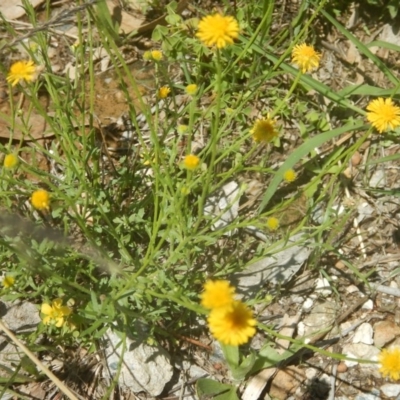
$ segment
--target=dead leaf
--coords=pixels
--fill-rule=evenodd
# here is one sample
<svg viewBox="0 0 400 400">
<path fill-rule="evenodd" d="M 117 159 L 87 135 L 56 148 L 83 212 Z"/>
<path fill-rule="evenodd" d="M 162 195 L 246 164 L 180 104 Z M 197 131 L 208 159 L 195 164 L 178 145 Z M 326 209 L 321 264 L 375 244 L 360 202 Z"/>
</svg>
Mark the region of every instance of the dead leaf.
<svg viewBox="0 0 400 400">
<path fill-rule="evenodd" d="M 23 2 L 22 0 L 2 0 L 0 6 L 0 12 L 6 20 L 14 20 L 19 18 L 25 15 L 25 10 L 22 6 Z M 30 0 L 32 7 L 36 7 L 44 2 L 44 0 Z"/>
</svg>

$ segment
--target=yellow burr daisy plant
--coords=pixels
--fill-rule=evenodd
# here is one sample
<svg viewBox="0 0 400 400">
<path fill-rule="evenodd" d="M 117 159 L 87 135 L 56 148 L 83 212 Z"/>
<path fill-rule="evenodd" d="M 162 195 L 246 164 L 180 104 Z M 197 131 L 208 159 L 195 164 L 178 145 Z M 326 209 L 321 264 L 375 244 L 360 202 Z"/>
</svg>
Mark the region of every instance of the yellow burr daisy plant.
<svg viewBox="0 0 400 400">
<path fill-rule="evenodd" d="M 4 168 L 8 169 L 12 169 L 17 166 L 18 162 L 18 158 L 17 155 L 10 153 L 12 154 L 8 154 L 5 156 L 3 164 Z"/>
<path fill-rule="evenodd" d="M 158 91 L 158 98 L 163 99 L 165 99 L 169 94 L 171 90 L 168 86 L 162 86 Z"/>
<path fill-rule="evenodd" d="M 275 217 L 269 217 L 266 222 L 266 224 L 267 228 L 271 231 L 274 231 L 278 229 L 280 225 L 279 220 Z"/>
<path fill-rule="evenodd" d="M 304 43 L 295 46 L 292 51 L 292 63 L 300 69 L 302 73 L 306 73 L 311 71 L 319 67 L 320 60 L 321 58 L 321 54 L 315 51 L 314 47 Z"/>
<path fill-rule="evenodd" d="M 371 124 L 379 133 L 383 133 L 389 129 L 393 130 L 400 125 L 400 108 L 394 103 L 392 99 L 377 98 L 369 103 L 367 107 L 367 119 Z"/>
<path fill-rule="evenodd" d="M 201 295 L 201 304 L 206 308 L 211 309 L 224 307 L 232 305 L 234 300 L 235 288 L 231 286 L 229 282 L 225 280 L 218 280 L 214 281 L 209 279 L 204 285 L 204 291 Z"/>
<path fill-rule="evenodd" d="M 13 276 L 7 275 L 3 278 L 2 282 L 2 286 L 7 289 L 13 286 L 15 282 L 15 278 Z"/>
<path fill-rule="evenodd" d="M 198 25 L 198 31 L 196 35 L 206 46 L 211 47 L 215 46 L 220 49 L 234 43 L 234 39 L 237 39 L 239 35 L 239 26 L 237 20 L 231 16 L 224 16 L 220 14 L 206 16 L 201 19 Z"/>
<path fill-rule="evenodd" d="M 208 322 L 209 328 L 212 334 L 217 340 L 226 345 L 237 346 L 247 343 L 256 333 L 256 321 L 253 317 L 253 313 L 245 304 L 240 301 L 234 301 L 231 306 L 212 309 L 208 318 Z"/>
<path fill-rule="evenodd" d="M 290 170 L 285 171 L 283 177 L 283 178 L 285 181 L 290 183 L 295 181 L 297 177 L 297 173 L 292 169 L 288 169 Z"/>
<path fill-rule="evenodd" d="M 47 210 L 47 212 L 50 208 L 50 195 L 46 190 L 42 189 L 38 189 L 32 193 L 31 199 L 31 203 L 34 208 L 41 211 L 43 210 Z"/>
<path fill-rule="evenodd" d="M 380 365 L 379 370 L 383 377 L 387 377 L 393 380 L 400 380 L 400 347 L 395 347 L 391 349 L 383 349 L 379 355 L 378 358 Z"/>
<path fill-rule="evenodd" d="M 195 84 L 190 84 L 186 86 L 185 91 L 187 94 L 192 96 L 196 94 L 197 90 L 197 85 Z"/>
<path fill-rule="evenodd" d="M 189 170 L 194 170 L 199 166 L 200 162 L 200 158 L 195 155 L 191 154 L 190 154 L 186 156 L 183 161 L 183 167 Z"/>
<path fill-rule="evenodd" d="M 27 61 L 23 60 L 24 61 L 18 61 L 12 64 L 8 73 L 6 80 L 13 86 L 14 86 L 23 81 L 31 82 L 31 81 L 35 80 L 36 76 L 37 67 L 32 60 Z"/>
<path fill-rule="evenodd" d="M 255 142 L 271 142 L 274 138 L 278 137 L 278 132 L 276 129 L 276 121 L 267 116 L 266 118 L 259 119 L 254 123 L 253 127 L 250 131 Z"/>
</svg>

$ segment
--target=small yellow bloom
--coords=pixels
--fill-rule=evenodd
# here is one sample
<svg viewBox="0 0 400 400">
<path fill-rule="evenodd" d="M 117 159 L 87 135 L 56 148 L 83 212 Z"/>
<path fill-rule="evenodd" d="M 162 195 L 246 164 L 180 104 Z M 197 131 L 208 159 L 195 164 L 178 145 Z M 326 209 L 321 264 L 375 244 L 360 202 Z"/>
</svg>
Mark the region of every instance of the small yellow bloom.
<svg viewBox="0 0 400 400">
<path fill-rule="evenodd" d="M 196 95 L 197 89 L 197 85 L 195 84 L 190 84 L 186 86 L 185 90 L 187 94 L 193 96 L 195 93 Z"/>
<path fill-rule="evenodd" d="M 251 337 L 256 333 L 255 324 L 256 326 L 256 321 L 253 317 L 253 313 L 246 305 L 239 301 L 235 301 L 228 307 L 216 308 L 212 310 L 208 318 L 209 329 L 214 337 L 222 343 L 228 345 L 237 346 L 248 342 Z"/>
<path fill-rule="evenodd" d="M 29 82 L 34 80 L 36 78 L 36 74 L 37 68 L 33 61 L 29 60 L 30 61 L 18 61 L 11 65 L 10 70 L 6 78 L 9 83 L 13 86 L 17 85 L 19 82 L 24 80 Z"/>
<path fill-rule="evenodd" d="M 219 280 L 215 281 L 209 280 L 204 284 L 204 291 L 201 295 L 201 304 L 206 308 L 211 309 L 224 307 L 232 305 L 234 301 L 235 288 L 231 287 L 229 282 L 225 280 Z"/>
<path fill-rule="evenodd" d="M 272 231 L 274 231 L 278 229 L 280 224 L 278 219 L 274 217 L 271 217 L 267 219 L 266 224 L 267 228 Z"/>
<path fill-rule="evenodd" d="M 315 51 L 313 46 L 309 46 L 304 43 L 295 46 L 292 51 L 292 63 L 296 65 L 300 68 L 301 72 L 304 73 L 311 71 L 316 68 L 318 68 L 321 56 L 321 54 Z"/>
<path fill-rule="evenodd" d="M 181 194 L 185 195 L 185 196 L 190 194 L 191 191 L 189 187 L 183 186 L 181 189 Z"/>
<path fill-rule="evenodd" d="M 198 31 L 196 35 L 206 46 L 211 47 L 215 45 L 219 49 L 233 43 L 233 40 L 238 38 L 239 32 L 239 26 L 237 20 L 233 17 L 216 14 L 207 16 L 201 19 L 198 26 Z"/>
<path fill-rule="evenodd" d="M 44 302 L 41 307 L 41 313 L 45 315 L 42 317 L 43 323 L 46 325 L 53 324 L 57 327 L 62 327 L 65 322 L 65 317 L 67 317 L 71 314 L 72 310 L 68 307 L 63 305 L 62 299 L 58 298 L 53 300 L 51 305 Z"/>
<path fill-rule="evenodd" d="M 3 166 L 7 169 L 11 169 L 15 167 L 18 163 L 18 157 L 14 154 L 10 153 L 12 154 L 7 154 L 4 159 Z"/>
<path fill-rule="evenodd" d="M 292 169 L 288 169 L 290 170 L 285 171 L 283 177 L 285 181 L 290 183 L 294 181 L 297 177 L 297 176 L 296 172 Z"/>
<path fill-rule="evenodd" d="M 9 275 L 7 275 L 3 278 L 2 283 L 3 287 L 5 288 L 9 288 L 13 286 L 15 282 L 15 278 Z"/>
<path fill-rule="evenodd" d="M 390 98 L 389 99 L 377 98 L 369 103 L 367 107 L 367 119 L 371 124 L 374 128 L 375 127 L 380 134 L 389 129 L 394 129 L 400 125 L 400 107 L 396 106 Z"/>
<path fill-rule="evenodd" d="M 143 55 L 143 59 L 147 61 L 152 61 L 150 60 L 157 61 L 161 61 L 163 58 L 163 53 L 159 50 L 153 50 L 149 51 L 146 51 Z"/>
<path fill-rule="evenodd" d="M 391 349 L 383 349 L 378 357 L 380 365 L 380 369 L 379 370 L 383 377 L 388 377 L 393 380 L 400 380 L 400 347 L 395 347 Z"/>
<path fill-rule="evenodd" d="M 165 99 L 169 94 L 171 90 L 170 89 L 168 86 L 164 86 L 160 88 L 158 92 L 158 97 L 161 99 Z"/>
<path fill-rule="evenodd" d="M 254 141 L 259 142 L 271 142 L 274 138 L 278 136 L 278 133 L 276 129 L 276 121 L 272 119 L 267 116 L 266 118 L 257 120 L 254 125 L 251 131 Z"/>
<path fill-rule="evenodd" d="M 188 155 L 184 158 L 183 165 L 186 169 L 192 170 L 196 169 L 199 166 L 200 162 L 200 158 L 195 155 L 191 154 L 189 155 Z"/>
<path fill-rule="evenodd" d="M 178 125 L 177 129 L 178 133 L 179 134 L 181 135 L 187 132 L 188 128 L 188 126 L 186 125 Z"/>
<path fill-rule="evenodd" d="M 32 206 L 38 210 L 49 210 L 50 206 L 50 197 L 49 193 L 45 190 L 44 189 L 41 189 L 34 191 L 31 197 L 31 202 Z"/>
<path fill-rule="evenodd" d="M 151 52 L 151 56 L 154 61 L 161 61 L 163 57 L 163 55 L 161 51 L 157 50 L 152 50 Z"/>
</svg>

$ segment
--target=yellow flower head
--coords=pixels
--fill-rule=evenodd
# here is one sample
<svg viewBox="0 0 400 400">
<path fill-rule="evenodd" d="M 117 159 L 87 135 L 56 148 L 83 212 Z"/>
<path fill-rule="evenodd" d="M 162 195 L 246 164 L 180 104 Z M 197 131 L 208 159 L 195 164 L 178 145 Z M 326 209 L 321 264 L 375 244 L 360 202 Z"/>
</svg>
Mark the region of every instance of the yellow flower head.
<svg viewBox="0 0 400 400">
<path fill-rule="evenodd" d="M 18 157 L 14 154 L 10 153 L 12 154 L 7 154 L 4 159 L 3 166 L 7 169 L 11 169 L 15 167 L 18 163 Z"/>
<path fill-rule="evenodd" d="M 158 98 L 163 99 L 165 99 L 169 94 L 171 90 L 170 89 L 168 86 L 164 86 L 160 88 L 158 92 Z"/>
<path fill-rule="evenodd" d="M 47 191 L 43 189 L 39 189 L 39 190 L 34 191 L 31 197 L 31 203 L 35 209 L 40 210 L 49 210 L 50 206 L 50 196 L 48 192 Z"/>
<path fill-rule="evenodd" d="M 143 55 L 143 59 L 147 61 L 152 61 L 150 60 L 157 61 L 161 61 L 163 57 L 163 55 L 161 51 L 159 50 L 152 50 L 150 51 L 146 51 Z"/>
<path fill-rule="evenodd" d="M 209 280 L 204 284 L 204 291 L 201 295 L 201 303 L 205 308 L 212 309 L 224 307 L 231 306 L 234 301 L 234 297 L 235 289 L 231 287 L 229 282 L 225 280 L 219 280 L 215 281 Z"/>
<path fill-rule="evenodd" d="M 321 54 L 315 51 L 313 47 L 304 43 L 295 46 L 292 51 L 292 63 L 298 66 L 302 73 L 308 72 L 318 67 L 320 62 Z"/>
<path fill-rule="evenodd" d="M 272 231 L 274 231 L 278 229 L 280 224 L 278 219 L 274 217 L 271 217 L 267 219 L 266 224 L 267 228 Z"/>
<path fill-rule="evenodd" d="M 389 99 L 377 98 L 369 103 L 367 107 L 367 120 L 376 128 L 379 133 L 383 133 L 385 131 L 389 129 L 394 129 L 400 125 L 400 107 L 396 106 L 390 98 Z"/>
<path fill-rule="evenodd" d="M 383 349 L 378 357 L 380 365 L 380 369 L 379 370 L 383 377 L 388 377 L 393 380 L 400 380 L 400 347 L 395 347 L 391 349 Z"/>
<path fill-rule="evenodd" d="M 253 318 L 253 313 L 246 305 L 239 301 L 234 301 L 230 307 L 216 308 L 212 310 L 208 318 L 209 329 L 214 337 L 222 343 L 228 345 L 237 346 L 246 343 L 256 332 L 255 326 L 257 321 Z"/>
<path fill-rule="evenodd" d="M 58 298 L 53 300 L 51 305 L 44 302 L 41 307 L 41 313 L 45 315 L 42 318 L 45 325 L 53 324 L 57 327 L 62 327 L 65 322 L 65 318 L 71 314 L 72 310 L 68 307 L 63 305 L 62 299 Z"/>
<path fill-rule="evenodd" d="M 15 282 L 15 278 L 11 276 L 7 275 L 3 278 L 2 283 L 3 287 L 5 288 L 9 288 L 13 286 Z"/>
<path fill-rule="evenodd" d="M 276 121 L 272 119 L 267 116 L 267 118 L 257 120 L 254 125 L 251 131 L 254 141 L 259 142 L 271 142 L 274 138 L 278 136 L 278 133 L 275 126 L 276 125 Z"/>
<path fill-rule="evenodd" d="M 7 76 L 7 82 L 10 82 L 12 86 L 16 86 L 19 82 L 24 80 L 29 82 L 34 80 L 36 77 L 36 72 L 37 68 L 31 59 L 30 61 L 18 61 L 11 65 L 10 70 Z"/>
<path fill-rule="evenodd" d="M 285 181 L 290 183 L 294 181 L 297 177 L 297 176 L 296 172 L 292 169 L 288 169 L 290 170 L 285 171 L 283 177 Z"/>
<path fill-rule="evenodd" d="M 196 35 L 206 46 L 211 47 L 215 45 L 218 49 L 223 48 L 230 44 L 232 44 L 234 39 L 238 38 L 239 32 L 239 26 L 237 20 L 233 17 L 216 14 L 207 16 L 201 19 L 198 26 L 198 31 Z"/>
<path fill-rule="evenodd" d="M 200 159 L 196 155 L 190 154 L 186 156 L 183 161 L 183 166 L 187 169 L 192 170 L 196 169 L 199 165 L 200 163 Z"/>
<path fill-rule="evenodd" d="M 195 93 L 196 95 L 197 89 L 197 85 L 195 84 L 190 84 L 186 86 L 185 90 L 188 95 L 192 95 L 192 97 Z"/>
<path fill-rule="evenodd" d="M 186 125 L 180 124 L 182 125 L 178 125 L 177 130 L 180 135 L 181 135 L 187 132 L 188 128 L 188 126 Z"/>
</svg>

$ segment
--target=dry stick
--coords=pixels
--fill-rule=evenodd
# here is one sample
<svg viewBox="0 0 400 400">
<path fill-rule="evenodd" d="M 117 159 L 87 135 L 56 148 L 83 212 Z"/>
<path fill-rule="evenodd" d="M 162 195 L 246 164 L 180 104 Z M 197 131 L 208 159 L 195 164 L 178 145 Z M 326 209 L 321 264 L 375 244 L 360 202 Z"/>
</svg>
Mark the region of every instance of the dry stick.
<svg viewBox="0 0 400 400">
<path fill-rule="evenodd" d="M 21 349 L 42 372 L 46 374 L 49 379 L 71 400 L 79 400 L 74 393 L 72 393 L 70 389 L 62 382 L 44 365 L 41 362 L 21 341 L 17 338 L 11 330 L 6 327 L 0 318 L 0 329 L 4 331 L 4 332 L 12 341 L 16 345 Z"/>
</svg>

